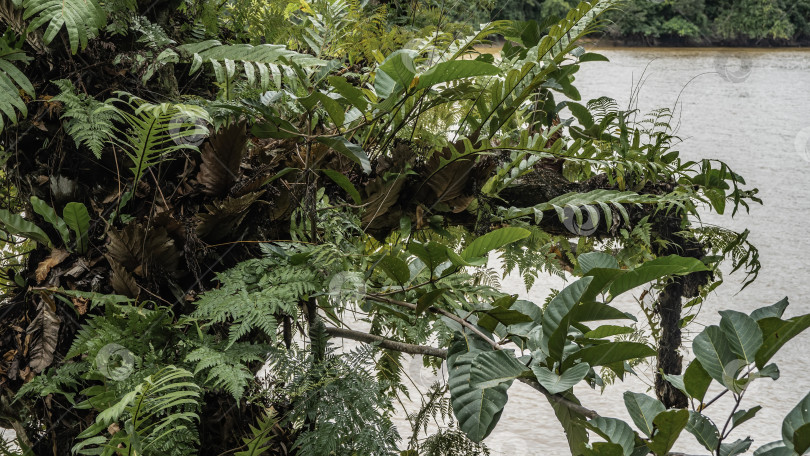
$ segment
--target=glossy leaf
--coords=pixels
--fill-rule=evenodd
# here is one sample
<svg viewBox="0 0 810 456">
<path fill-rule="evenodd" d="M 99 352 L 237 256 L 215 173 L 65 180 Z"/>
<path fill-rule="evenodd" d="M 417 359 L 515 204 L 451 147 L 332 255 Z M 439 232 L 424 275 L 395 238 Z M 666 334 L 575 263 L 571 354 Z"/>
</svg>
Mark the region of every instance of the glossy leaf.
<svg viewBox="0 0 810 456">
<path fill-rule="evenodd" d="M 542 324 L 543 338 L 542 344 L 549 356 L 556 360 L 561 360 L 566 337 L 568 330 L 568 316 L 572 309 L 576 306 L 585 290 L 586 290 L 592 279 L 591 277 L 584 277 L 569 285 L 560 292 L 551 300 L 543 314 Z"/>
<path fill-rule="evenodd" d="M 743 313 L 731 310 L 720 311 L 721 318 L 720 327 L 730 344 L 731 351 L 748 364 L 753 363 L 758 350 L 762 345 L 763 341 L 762 332 L 754 319 Z"/>
<path fill-rule="evenodd" d="M 628 424 L 621 420 L 614 418 L 598 417 L 588 421 L 587 427 L 595 432 L 609 442 L 620 445 L 625 456 L 631 455 L 634 449 L 636 434 Z"/>
<path fill-rule="evenodd" d="M 25 219 L 20 215 L 11 213 L 5 209 L 0 209 L 0 223 L 2 223 L 4 230 L 10 234 L 17 235 L 33 240 L 50 248 L 54 246 L 47 235 L 43 230 L 33 223 Z"/>
<path fill-rule="evenodd" d="M 641 393 L 625 392 L 624 397 L 625 405 L 635 425 L 648 437 L 652 436 L 654 429 L 654 419 L 660 413 L 665 411 L 664 405 L 658 400 Z"/>
<path fill-rule="evenodd" d="M 721 443 L 719 452 L 720 456 L 735 456 L 739 454 L 745 453 L 750 447 L 753 442 L 753 440 L 749 438 L 744 439 L 740 439 L 730 443 Z"/>
<path fill-rule="evenodd" d="M 508 399 L 507 391 L 512 381 L 504 382 L 495 387 L 484 389 L 473 387 L 470 380 L 471 368 L 474 359 L 480 354 L 481 350 L 475 347 L 474 338 L 465 340 L 458 340 L 452 344 L 448 352 L 448 362 L 449 379 L 448 384 L 451 397 L 451 404 L 461 430 L 474 442 L 479 442 L 489 435 L 497 423 Z M 469 350 L 472 345 L 473 351 Z"/>
<path fill-rule="evenodd" d="M 500 248 L 509 244 L 528 237 L 531 233 L 527 229 L 516 227 L 506 227 L 488 233 L 479 237 L 472 242 L 461 252 L 460 256 L 467 261 L 484 256 L 489 252 Z"/>
<path fill-rule="evenodd" d="M 761 319 L 757 322 L 763 334 L 763 344 L 756 354 L 756 364 L 758 368 L 762 368 L 776 353 L 785 344 L 810 326 L 810 314 L 792 318 L 788 320 L 781 320 L 780 318 L 768 317 Z"/>
<path fill-rule="evenodd" d="M 76 248 L 78 252 L 82 254 L 88 251 L 89 245 L 89 228 L 90 216 L 85 205 L 77 202 L 70 202 L 65 207 L 63 211 L 63 217 L 65 222 L 74 232 L 76 236 Z"/>
<path fill-rule="evenodd" d="M 689 414 L 689 419 L 687 423 L 686 430 L 691 433 L 704 448 L 711 452 L 715 451 L 719 443 L 719 432 L 716 425 L 708 418 L 698 412 L 690 411 Z"/>
<path fill-rule="evenodd" d="M 589 439 L 587 431 L 585 427 L 586 417 L 583 415 L 574 411 L 569 407 L 554 400 L 550 397 L 546 396 L 553 409 L 558 420 L 562 426 L 566 436 L 571 454 L 580 454 L 584 453 Z M 565 392 L 560 395 L 571 402 L 581 405 L 580 401 L 570 392 Z"/>
<path fill-rule="evenodd" d="M 698 360 L 693 360 L 686 369 L 683 378 L 684 384 L 687 394 L 691 397 L 697 399 L 702 402 L 713 378 L 709 375 Z"/>
<path fill-rule="evenodd" d="M 594 268 L 602 268 L 617 269 L 619 268 L 618 261 L 611 255 L 601 252 L 590 252 L 578 256 L 577 260 L 581 269 L 583 274 L 586 274 Z"/>
<path fill-rule="evenodd" d="M 786 297 L 781 300 L 773 305 L 757 309 L 751 313 L 751 317 L 755 320 L 760 320 L 764 318 L 771 317 L 781 318 L 784 312 L 789 305 L 789 301 L 787 297 Z"/>
<path fill-rule="evenodd" d="M 689 419 L 689 411 L 681 409 L 679 410 L 668 410 L 660 413 L 654 418 L 653 422 L 656 429 L 652 439 L 647 442 L 647 446 L 658 456 L 665 456 L 670 450 L 677 440 L 683 430 L 686 426 Z"/>
<path fill-rule="evenodd" d="M 410 277 L 410 269 L 405 261 L 393 255 L 386 255 L 379 260 L 378 267 L 384 271 L 386 275 L 397 283 L 403 285 L 409 281 Z"/>
<path fill-rule="evenodd" d="M 807 394 L 786 416 L 782 424 L 782 439 L 786 446 L 792 449 L 802 455 L 807 449 L 806 444 L 807 440 L 801 437 L 797 443 L 796 432 L 809 429 L 806 427 L 810 422 L 810 394 Z"/>
<path fill-rule="evenodd" d="M 415 88 L 420 89 L 426 88 L 437 84 L 475 76 L 496 75 L 500 72 L 498 67 L 489 63 L 473 60 L 453 60 L 439 63 L 420 75 Z"/>
<path fill-rule="evenodd" d="M 68 227 L 64 220 L 60 217 L 58 215 L 54 209 L 44 201 L 35 196 L 31 196 L 30 201 L 35 212 L 41 216 L 57 230 L 65 246 L 69 246 L 70 242 L 70 232 Z"/>
<path fill-rule="evenodd" d="M 695 339 L 693 343 L 693 350 L 695 355 L 706 372 L 715 380 L 728 387 L 731 387 L 732 375 L 736 373 L 736 368 L 741 367 L 736 364 L 737 358 L 732 351 L 729 343 L 723 331 L 717 326 L 713 325 L 705 328 Z M 730 365 L 735 372 L 727 371 Z"/>
<path fill-rule="evenodd" d="M 640 285 L 672 275 L 679 275 L 708 270 L 708 268 L 699 260 L 692 258 L 681 257 L 676 255 L 671 255 L 646 262 L 637 268 L 622 275 L 615 279 L 610 286 L 610 293 L 613 298 Z"/>
<path fill-rule="evenodd" d="M 360 146 L 349 141 L 341 135 L 337 137 L 317 137 L 316 140 L 321 143 L 326 145 L 360 165 L 364 172 L 367 174 L 371 172 L 370 162 L 367 154 Z"/>
<path fill-rule="evenodd" d="M 635 329 L 628 327 L 624 326 L 610 325 L 604 325 L 599 327 L 584 334 L 584 338 L 595 339 L 599 339 L 616 335 L 628 334 L 632 333 Z"/>
<path fill-rule="evenodd" d="M 747 410 L 739 410 L 735 412 L 732 416 L 732 429 L 738 426 L 754 417 L 763 407 L 759 405 Z"/>
<path fill-rule="evenodd" d="M 529 370 L 512 355 L 504 350 L 491 351 L 478 353 L 473 360 L 470 373 L 470 385 L 475 388 L 483 389 L 497 387 L 502 383 L 510 381 L 522 375 Z"/>
<path fill-rule="evenodd" d="M 584 362 L 565 370 L 561 375 L 556 373 L 543 366 L 536 365 L 531 368 L 539 383 L 544 387 L 552 394 L 556 394 L 568 390 L 581 381 L 587 375 L 590 370 L 590 366 Z"/>
<path fill-rule="evenodd" d="M 581 349 L 569 355 L 563 364 L 564 367 L 573 364 L 573 360 L 590 364 L 592 366 L 602 366 L 624 361 L 655 356 L 657 352 L 646 344 L 634 342 L 621 341 L 591 346 Z"/>
</svg>

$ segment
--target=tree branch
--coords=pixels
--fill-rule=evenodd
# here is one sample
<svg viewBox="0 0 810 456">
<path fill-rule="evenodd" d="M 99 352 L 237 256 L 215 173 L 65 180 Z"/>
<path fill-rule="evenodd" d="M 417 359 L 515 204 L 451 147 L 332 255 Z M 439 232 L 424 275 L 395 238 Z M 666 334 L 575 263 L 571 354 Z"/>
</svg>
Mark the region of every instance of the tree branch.
<svg viewBox="0 0 810 456">
<path fill-rule="evenodd" d="M 363 342 L 379 342 L 382 347 L 406 353 L 428 355 L 446 359 L 447 354 L 446 350 L 425 346 L 414 345 L 383 338 L 383 337 L 340 328 L 327 328 L 328 334 Z M 600 415 L 595 411 L 570 401 L 559 395 L 552 394 L 535 379 L 518 377 L 518 379 L 547 397 L 551 401 L 565 406 L 572 411 L 581 414 L 590 420 Z M 496 350 L 502 350 L 501 346 L 465 320 L 438 308 L 430 307 L 429 310 L 449 317 L 470 329 L 485 340 Z M 409 303 L 379 296 L 367 295 L 367 299 L 396 305 L 414 310 L 416 309 L 416 305 Z M 405 348 L 403 350 L 396 347 Z"/>
<path fill-rule="evenodd" d="M 331 337 L 338 337 L 368 343 L 377 343 L 380 347 L 409 354 L 416 355 L 416 354 L 436 357 L 446 359 L 447 355 L 447 350 L 433 347 L 410 344 L 385 338 L 381 336 L 343 328 L 333 327 L 326 327 L 325 330 Z"/>
</svg>

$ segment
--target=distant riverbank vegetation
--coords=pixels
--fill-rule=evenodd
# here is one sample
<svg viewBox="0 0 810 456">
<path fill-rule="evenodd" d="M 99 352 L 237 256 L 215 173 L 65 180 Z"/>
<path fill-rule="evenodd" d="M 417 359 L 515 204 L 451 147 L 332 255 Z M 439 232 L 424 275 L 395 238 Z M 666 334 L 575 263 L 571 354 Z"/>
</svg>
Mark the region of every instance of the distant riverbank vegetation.
<svg viewBox="0 0 810 456">
<path fill-rule="evenodd" d="M 628 0 L 605 16 L 606 26 L 601 36 L 626 45 L 682 45 L 697 46 L 720 45 L 749 46 L 783 46 L 810 45 L 810 0 Z M 576 0 L 479 0 L 468 2 L 421 2 L 423 11 L 414 15 L 410 0 L 395 0 L 387 3 L 399 11 L 410 11 L 412 15 L 408 18 L 415 26 L 421 20 L 435 25 L 435 15 L 442 15 L 459 21 L 484 22 L 501 19 L 542 22 L 551 17 L 560 17 L 577 4 Z"/>
</svg>

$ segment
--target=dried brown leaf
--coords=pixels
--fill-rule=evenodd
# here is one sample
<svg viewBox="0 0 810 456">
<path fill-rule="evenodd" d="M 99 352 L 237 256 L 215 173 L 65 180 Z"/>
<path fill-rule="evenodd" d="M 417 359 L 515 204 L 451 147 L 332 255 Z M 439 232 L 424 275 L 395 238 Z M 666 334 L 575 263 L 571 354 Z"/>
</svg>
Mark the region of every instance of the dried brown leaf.
<svg viewBox="0 0 810 456">
<path fill-rule="evenodd" d="M 61 324 L 61 320 L 50 306 L 41 300 L 37 308 L 37 316 L 31 321 L 26 330 L 26 338 L 28 342 L 27 350 L 29 358 L 29 367 L 36 373 L 40 373 L 52 363 L 56 347 L 59 329 Z"/>
<path fill-rule="evenodd" d="M 391 211 L 392 207 L 398 202 L 405 179 L 403 176 L 385 183 L 382 177 L 378 177 L 368 183 L 365 189 L 368 198 L 364 201 L 365 209 L 362 219 L 364 227 L 372 229 L 382 226 L 387 226 L 392 218 L 399 219 L 399 211 Z"/>
<path fill-rule="evenodd" d="M 140 290 L 134 276 L 112 258 L 108 257 L 112 272 L 111 279 L 111 285 L 116 293 L 124 295 L 133 298 L 137 298 L 139 294 Z"/>
<path fill-rule="evenodd" d="M 48 257 L 39 264 L 35 272 L 37 284 L 42 283 L 48 275 L 53 267 L 57 266 L 69 256 L 69 254 L 66 250 L 60 249 L 53 249 Z"/>
<path fill-rule="evenodd" d="M 201 238 L 210 241 L 216 241 L 223 238 L 239 226 L 247 214 L 250 207 L 258 198 L 263 192 L 253 192 L 237 198 L 229 197 L 223 200 L 210 204 L 204 205 L 209 212 L 204 214 L 198 214 L 197 235 Z"/>
<path fill-rule="evenodd" d="M 202 150 L 202 162 L 197 178 L 198 182 L 204 187 L 203 192 L 210 195 L 220 195 L 226 193 L 237 179 L 242 158 L 247 147 L 248 138 L 243 123 L 235 123 L 221 129 L 211 137 Z"/>
</svg>

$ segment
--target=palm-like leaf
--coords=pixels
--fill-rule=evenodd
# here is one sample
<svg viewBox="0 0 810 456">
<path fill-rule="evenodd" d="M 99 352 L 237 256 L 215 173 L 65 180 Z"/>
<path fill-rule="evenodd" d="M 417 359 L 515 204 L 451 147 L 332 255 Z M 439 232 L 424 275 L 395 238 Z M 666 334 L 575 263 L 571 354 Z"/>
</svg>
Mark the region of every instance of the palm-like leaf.
<svg viewBox="0 0 810 456">
<path fill-rule="evenodd" d="M 96 0 L 26 0 L 22 3 L 25 9 L 23 18 L 27 20 L 34 17 L 29 26 L 29 30 L 34 30 L 48 23 L 42 39 L 46 45 L 52 41 L 63 27 L 67 30 L 72 53 L 76 53 L 80 47 L 85 48 L 89 39 L 95 37 L 106 24 L 106 15 L 104 11 Z"/>
<path fill-rule="evenodd" d="M 20 111 L 22 117 L 27 116 L 27 107 L 20 94 L 21 89 L 30 96 L 34 97 L 34 87 L 26 76 L 17 68 L 13 62 L 19 62 L 26 63 L 31 60 L 22 50 L 11 45 L 8 40 L 8 34 L 0 38 L 0 132 L 4 127 L 4 116 L 16 124 L 18 118 L 15 108 Z"/>
</svg>

